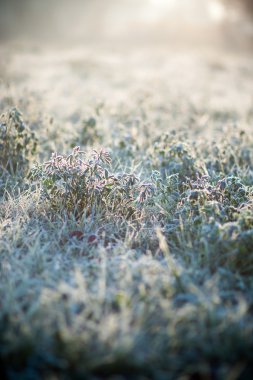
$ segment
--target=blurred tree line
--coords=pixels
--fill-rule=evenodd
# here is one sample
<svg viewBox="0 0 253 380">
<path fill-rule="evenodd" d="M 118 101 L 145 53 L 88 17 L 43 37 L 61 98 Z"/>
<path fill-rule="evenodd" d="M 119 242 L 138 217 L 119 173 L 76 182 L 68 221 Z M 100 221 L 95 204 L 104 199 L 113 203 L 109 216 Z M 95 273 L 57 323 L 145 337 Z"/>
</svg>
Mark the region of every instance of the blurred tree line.
<svg viewBox="0 0 253 380">
<path fill-rule="evenodd" d="M 38 35 L 51 41 L 59 36 L 65 41 L 68 37 L 83 37 L 89 40 L 106 34 L 110 28 L 115 27 L 114 23 L 121 23 L 115 15 L 129 15 L 128 9 L 131 9 L 132 14 L 141 14 L 147 4 L 152 4 L 147 0 L 42 0 L 0 0 L 0 41 L 12 37 L 33 36 L 35 39 Z M 239 36 L 243 33 L 242 29 L 246 28 L 253 30 L 252 26 L 253 16 L 253 0 L 201 0 L 198 6 L 206 8 L 209 1 L 218 1 L 224 5 L 227 11 L 227 16 L 221 27 L 221 32 L 225 35 L 233 29 Z M 115 18 L 110 18 L 112 13 Z M 253 32 L 251 30 L 250 39 Z M 180 12 L 178 16 L 180 19 Z"/>
<path fill-rule="evenodd" d="M 249 16 L 253 18 L 253 0 L 221 0 L 228 10 L 232 8 L 233 9 L 240 11 L 241 11 Z"/>
</svg>

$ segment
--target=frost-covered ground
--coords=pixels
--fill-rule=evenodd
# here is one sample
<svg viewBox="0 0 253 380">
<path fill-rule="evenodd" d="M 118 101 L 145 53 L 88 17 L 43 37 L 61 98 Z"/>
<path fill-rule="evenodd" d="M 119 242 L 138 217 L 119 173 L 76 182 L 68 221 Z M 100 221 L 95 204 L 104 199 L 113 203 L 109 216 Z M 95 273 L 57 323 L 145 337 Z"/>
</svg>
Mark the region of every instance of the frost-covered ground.
<svg viewBox="0 0 253 380">
<path fill-rule="evenodd" d="M 2 378 L 19 379 L 102 379 L 251 379 L 253 371 L 253 276 L 253 136 L 253 57 L 249 53 L 199 48 L 183 49 L 162 45 L 122 46 L 106 44 L 56 48 L 4 43 L 0 48 L 0 111 L 5 113 L 1 120 L 0 187 L 0 355 Z M 76 145 L 89 154 L 102 147 L 110 153 L 112 164 L 101 163 L 103 170 L 97 191 L 92 189 L 93 172 L 83 173 L 79 167 L 64 169 L 55 180 L 56 168 L 53 164 L 51 174 L 42 163 L 50 159 L 52 153 L 69 154 Z M 29 157 L 31 169 L 38 162 L 36 176 L 23 169 L 20 161 L 17 172 L 6 162 L 18 160 L 23 151 L 13 143 L 6 154 L 7 136 L 4 132 L 8 113 L 14 106 L 22 112 L 24 122 L 36 135 L 38 142 L 37 154 Z M 145 200 L 139 198 L 144 185 L 151 189 Z M 133 173 L 137 178 L 136 189 L 133 184 Z M 108 174 L 116 180 L 108 184 Z M 83 184 L 82 175 L 87 177 L 87 183 Z M 22 121 L 17 115 L 16 124 Z"/>
</svg>

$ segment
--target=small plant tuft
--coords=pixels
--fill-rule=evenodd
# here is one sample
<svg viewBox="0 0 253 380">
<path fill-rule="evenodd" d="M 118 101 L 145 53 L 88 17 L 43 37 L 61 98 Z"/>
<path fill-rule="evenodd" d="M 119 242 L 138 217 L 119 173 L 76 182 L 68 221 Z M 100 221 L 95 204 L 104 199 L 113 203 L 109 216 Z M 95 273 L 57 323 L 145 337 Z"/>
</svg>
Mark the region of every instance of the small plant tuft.
<svg viewBox="0 0 253 380">
<path fill-rule="evenodd" d="M 104 150 L 98 151 L 94 150 L 91 156 L 86 156 L 84 152 L 79 147 L 75 147 L 70 155 L 60 155 L 53 153 L 51 159 L 33 170 L 33 178 L 39 178 L 41 182 L 43 193 L 54 209 L 63 210 L 74 214 L 79 217 L 84 213 L 87 215 L 99 213 L 103 215 L 109 212 L 109 214 L 123 215 L 129 217 L 137 211 L 138 205 L 143 204 L 147 198 L 151 195 L 154 188 L 152 183 L 142 183 L 138 177 L 134 174 L 120 173 L 115 174 L 110 172 L 111 164 L 111 158 L 108 152 Z"/>
<path fill-rule="evenodd" d="M 30 131 L 30 130 L 23 120 L 21 112 L 17 108 L 12 108 L 0 116 L 0 149 L 1 153 L 0 158 L 0 173 L 6 171 L 13 175 L 18 174 L 24 174 L 30 166 L 30 158 L 35 154 L 37 146 L 37 140 L 34 133 Z"/>
</svg>

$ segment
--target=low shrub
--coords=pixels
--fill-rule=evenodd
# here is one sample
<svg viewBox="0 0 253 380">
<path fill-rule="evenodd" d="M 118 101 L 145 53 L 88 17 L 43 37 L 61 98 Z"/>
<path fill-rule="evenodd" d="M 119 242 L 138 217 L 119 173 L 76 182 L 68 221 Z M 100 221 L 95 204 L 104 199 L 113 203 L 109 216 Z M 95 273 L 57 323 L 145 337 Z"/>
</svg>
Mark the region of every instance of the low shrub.
<svg viewBox="0 0 253 380">
<path fill-rule="evenodd" d="M 1 153 L 0 158 L 0 174 L 7 171 L 9 173 L 13 175 L 18 173 L 23 175 L 29 167 L 30 163 L 30 158 L 35 154 L 37 146 L 37 140 L 34 134 L 24 122 L 21 112 L 14 107 L 0 116 L 0 149 Z"/>
<path fill-rule="evenodd" d="M 248 169 L 253 170 L 253 164 L 252 151 L 253 143 L 251 135 L 242 130 L 235 130 L 233 134 L 228 131 L 226 137 L 223 137 L 222 140 L 217 143 L 217 141 L 213 142 L 205 147 L 203 151 L 203 155 L 205 159 L 207 169 L 209 174 L 212 176 L 218 175 L 220 173 L 227 175 L 231 175 L 238 176 L 238 174 Z"/>
<path fill-rule="evenodd" d="M 155 142 L 150 154 L 149 158 L 153 169 L 160 170 L 162 176 L 177 174 L 179 176 L 179 180 L 183 180 L 189 177 L 194 179 L 198 175 L 206 174 L 206 170 L 204 164 L 200 162 L 193 147 L 187 144 L 185 136 L 178 136 L 175 132 L 171 132 L 171 133 L 160 136 Z"/>
<path fill-rule="evenodd" d="M 109 153 L 104 150 L 98 152 L 94 150 L 92 156 L 85 156 L 84 152 L 80 150 L 80 147 L 75 147 L 70 155 L 59 155 L 54 153 L 50 160 L 41 165 L 33 169 L 33 178 L 37 178 L 41 181 L 43 193 L 50 203 L 52 208 L 73 213 L 78 217 L 85 213 L 88 215 L 98 213 L 104 215 L 123 215 L 128 218 L 136 212 L 139 205 L 143 203 L 149 196 L 153 189 L 152 183 L 143 183 L 136 175 L 124 173 L 116 174 L 110 172 L 111 159 Z"/>
</svg>

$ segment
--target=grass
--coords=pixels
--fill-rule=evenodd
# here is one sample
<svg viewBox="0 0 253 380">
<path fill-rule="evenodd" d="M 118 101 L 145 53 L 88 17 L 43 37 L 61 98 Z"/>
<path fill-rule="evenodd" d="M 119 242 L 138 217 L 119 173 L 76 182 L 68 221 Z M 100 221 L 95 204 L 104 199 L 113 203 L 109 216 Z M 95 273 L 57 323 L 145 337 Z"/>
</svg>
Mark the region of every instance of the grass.
<svg viewBox="0 0 253 380">
<path fill-rule="evenodd" d="M 151 57 L 149 51 L 125 56 L 119 50 L 115 59 L 109 60 L 106 52 L 101 52 L 95 68 L 89 62 L 96 59 L 97 51 L 60 52 L 65 59 L 58 74 L 58 56 L 55 52 L 27 54 L 9 46 L 0 48 L 10 56 L 9 66 L 3 68 L 0 110 L 11 116 L 14 106 L 22 112 L 15 111 L 32 147 L 32 151 L 9 142 L 7 134 L 0 134 L 0 142 L 13 148 L 0 157 L 0 348 L 1 378 L 16 379 L 210 379 L 243 380 L 252 378 L 253 364 L 253 172 L 252 103 L 251 92 L 253 75 L 251 58 L 205 55 L 201 60 L 197 53 L 185 57 L 178 52 L 168 54 L 158 50 Z M 164 62 L 158 74 L 156 65 L 162 58 Z M 73 149 L 77 144 L 86 155 L 79 158 L 79 149 Z M 35 59 L 38 64 L 33 70 L 29 64 Z M 17 67 L 17 58 L 23 65 Z M 241 73 L 247 69 L 248 77 Z M 99 157 L 101 146 L 105 149 Z"/>
</svg>

